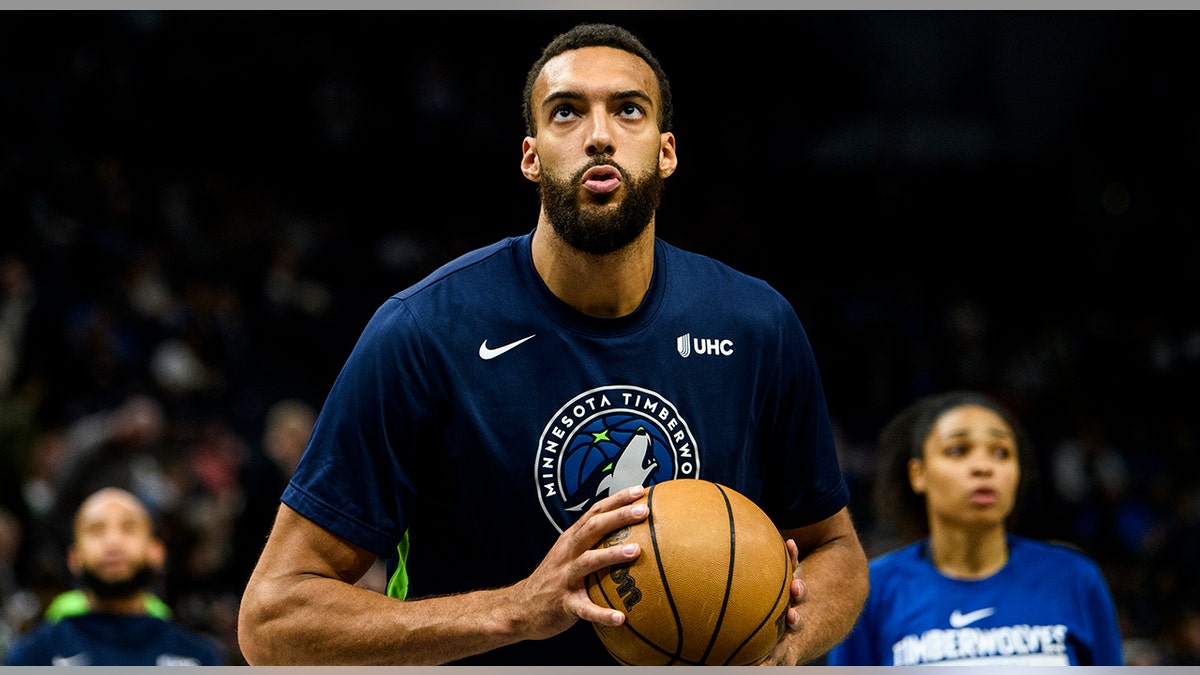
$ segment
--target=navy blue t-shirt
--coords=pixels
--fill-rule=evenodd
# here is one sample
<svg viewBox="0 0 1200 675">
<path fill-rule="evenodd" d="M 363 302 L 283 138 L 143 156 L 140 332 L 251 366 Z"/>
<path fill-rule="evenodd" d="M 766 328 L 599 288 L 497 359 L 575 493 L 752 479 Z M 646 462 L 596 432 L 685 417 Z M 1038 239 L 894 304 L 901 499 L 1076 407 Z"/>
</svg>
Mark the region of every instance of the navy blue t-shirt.
<svg viewBox="0 0 1200 675">
<path fill-rule="evenodd" d="M 301 462 L 282 498 L 288 506 L 330 531 L 389 560 L 389 572 L 396 573 L 397 545 L 408 533 L 408 598 L 505 586 L 530 575 L 560 533 L 595 501 L 632 484 L 698 477 L 732 487 L 760 505 L 782 530 L 808 525 L 834 515 L 850 498 L 837 459 L 823 388 L 810 343 L 792 306 L 767 284 L 711 259 L 656 241 L 653 279 L 640 308 L 623 318 L 607 319 L 584 315 L 557 299 L 536 274 L 531 257 L 531 235 L 509 238 L 461 257 L 383 303 L 369 322 L 331 390 Z M 471 659 L 471 663 L 613 664 L 586 621 L 561 636 L 530 644 L 519 644 Z"/>
<path fill-rule="evenodd" d="M 89 613 L 42 624 L 31 633 L 16 640 L 5 656 L 4 666 L 161 666 L 184 665 L 215 666 L 226 665 L 214 640 L 168 621 L 148 615 L 129 615 Z"/>
</svg>

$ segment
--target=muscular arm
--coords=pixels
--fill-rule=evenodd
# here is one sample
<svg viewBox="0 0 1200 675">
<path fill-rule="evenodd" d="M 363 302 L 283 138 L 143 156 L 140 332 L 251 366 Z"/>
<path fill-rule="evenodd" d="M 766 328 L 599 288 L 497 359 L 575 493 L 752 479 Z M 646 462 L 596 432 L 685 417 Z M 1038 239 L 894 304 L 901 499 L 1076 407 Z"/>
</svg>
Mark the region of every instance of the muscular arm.
<svg viewBox="0 0 1200 675">
<path fill-rule="evenodd" d="M 531 576 L 508 587 L 426 599 L 401 601 L 353 585 L 368 569 L 377 556 L 332 534 L 282 504 L 268 541 L 244 592 L 239 615 L 238 640 L 246 660 L 253 665 L 322 665 L 329 664 L 398 665 L 441 664 L 527 639 L 543 639 L 563 631 L 580 618 L 617 626 L 625 617 L 590 602 L 583 582 L 590 572 L 637 558 L 639 549 L 590 549 L 600 538 L 612 530 L 645 518 L 645 506 L 628 506 L 642 491 L 638 488 L 623 491 L 596 504 L 584 517 L 563 533 Z M 472 550 L 471 541 L 464 541 L 464 554 L 486 559 L 486 551 Z"/>
<path fill-rule="evenodd" d="M 789 614 L 788 632 L 767 663 L 791 665 L 807 663 L 823 655 L 847 635 L 853 627 L 867 597 L 869 582 L 869 575 L 867 559 L 847 509 L 843 509 L 828 519 L 807 527 L 783 531 L 784 538 L 795 541 L 800 562 L 797 573 L 799 581 L 793 581 L 793 595 L 801 599 Z"/>
</svg>

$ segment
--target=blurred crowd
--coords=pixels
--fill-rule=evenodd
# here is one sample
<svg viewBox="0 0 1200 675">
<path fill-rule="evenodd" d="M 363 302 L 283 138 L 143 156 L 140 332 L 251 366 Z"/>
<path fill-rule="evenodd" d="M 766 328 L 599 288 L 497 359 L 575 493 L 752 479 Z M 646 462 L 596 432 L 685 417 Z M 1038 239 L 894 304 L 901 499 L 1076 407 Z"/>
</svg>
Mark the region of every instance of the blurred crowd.
<svg viewBox="0 0 1200 675">
<path fill-rule="evenodd" d="M 182 623 L 220 638 L 230 663 L 243 663 L 234 638 L 239 597 L 328 387 L 378 302 L 459 252 L 533 227 L 537 197 L 517 173 L 520 85 L 542 42 L 576 19 L 538 18 L 544 31 L 482 65 L 444 45 L 458 18 L 390 16 L 382 35 L 364 32 L 375 18 L 299 19 L 271 12 L 182 18 L 169 12 L 112 13 L 82 18 L 52 14 L 5 16 L 0 31 L 0 266 L 0 648 L 37 621 L 50 599 L 73 584 L 64 562 L 70 515 L 82 497 L 103 484 L 125 486 L 152 506 L 170 554 L 160 593 Z M 1041 457 L 1039 488 L 1017 530 L 1078 545 L 1101 563 L 1116 597 L 1129 665 L 1200 665 L 1200 420 L 1200 316 L 1190 295 L 1200 279 L 1190 263 L 1200 251 L 1194 203 L 1172 201 L 1174 165 L 1115 182 L 1097 169 L 1094 200 L 1078 197 L 1083 169 L 1056 181 L 1062 195 L 1045 195 L 1047 212 L 1070 214 L 1057 234 L 996 203 L 970 205 L 969 184 L 983 181 L 1004 192 L 1032 174 L 1045 179 L 1072 162 L 1037 168 L 1027 156 L 1018 170 L 880 168 L 867 159 L 858 173 L 837 162 L 794 170 L 801 191 L 847 198 L 826 211 L 811 196 L 802 236 L 829 248 L 800 256 L 776 243 L 772 207 L 743 208 L 746 194 L 763 204 L 762 185 L 749 182 L 721 203 L 684 207 L 714 174 L 684 170 L 665 195 L 662 235 L 765 277 L 793 301 L 811 335 L 826 385 L 859 526 L 872 556 L 896 544 L 870 514 L 876 434 L 884 419 L 921 393 L 958 387 L 982 388 L 1008 402 L 1027 425 Z M 722 113 L 698 93 L 702 74 L 674 76 L 682 130 L 702 136 Z M 780 135 L 760 165 L 781 171 L 819 145 Z M 685 61 L 648 30 L 674 20 L 651 13 L 632 22 L 672 73 Z M 688 139 L 700 166 L 750 142 Z M 985 233 L 940 243 L 924 229 L 953 235 L 965 217 Z M 1147 86 L 1175 101 L 1175 70 L 1165 70 Z M 1148 115 L 1125 121 L 1163 124 L 1173 134 L 1176 115 Z M 1194 118 L 1181 137 L 1194 158 L 1200 137 Z M 832 240 L 842 220 L 870 220 Z M 467 34 L 488 36 L 487 19 L 476 19 Z M 1130 207 L 1145 193 L 1157 196 L 1153 209 Z M 817 112 L 803 119 L 815 129 L 833 123 Z M 910 205 L 936 192 L 941 209 Z"/>
</svg>

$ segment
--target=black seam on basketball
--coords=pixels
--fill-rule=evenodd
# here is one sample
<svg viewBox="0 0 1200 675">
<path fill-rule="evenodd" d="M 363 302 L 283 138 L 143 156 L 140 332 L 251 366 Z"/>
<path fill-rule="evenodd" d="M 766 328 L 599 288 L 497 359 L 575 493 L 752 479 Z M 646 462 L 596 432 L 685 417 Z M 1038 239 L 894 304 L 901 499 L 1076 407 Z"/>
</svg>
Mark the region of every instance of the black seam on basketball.
<svg viewBox="0 0 1200 675">
<path fill-rule="evenodd" d="M 783 585 L 778 593 L 774 602 L 766 615 L 753 631 L 751 631 L 732 653 L 723 665 L 730 665 L 730 661 L 743 650 L 746 646 L 775 616 L 781 600 L 785 594 L 790 595 L 790 580 L 789 583 Z M 789 565 L 789 554 L 785 545 L 783 549 L 783 556 L 784 576 L 787 577 Z"/>
<path fill-rule="evenodd" d="M 664 593 L 676 625 L 676 631 L 677 643 L 673 653 L 667 652 L 676 660 L 681 660 L 683 644 L 683 628 L 680 615 L 669 586 L 667 579 L 656 532 L 653 506 L 654 494 L 657 484 L 647 490 L 647 505 L 649 512 L 647 523 L 656 563 Z"/>
<path fill-rule="evenodd" d="M 633 627 L 627 616 L 627 620 L 622 626 L 641 642 L 670 660 L 665 665 L 672 665 L 681 660 L 678 647 L 673 653 L 652 641 L 646 636 Z M 596 571 L 597 581 L 596 585 L 602 597 L 610 608 L 618 609 L 618 606 L 605 590 L 603 584 L 599 583 L 600 573 Z M 619 658 L 605 643 L 605 648 L 614 659 L 623 665 L 636 665 Z M 647 507 L 650 508 L 654 485 L 647 490 Z M 659 562 L 660 577 L 663 573 L 657 547 L 655 547 L 656 558 Z M 679 624 L 678 615 L 676 611 L 677 633 L 682 635 L 682 628 Z M 653 540 L 652 516 L 647 522 Z M 701 665 L 692 663 L 684 662 L 688 665 Z M 618 594 L 617 601 L 621 600 Z M 666 586 L 664 578 L 664 590 Z"/>
<path fill-rule="evenodd" d="M 652 641 L 646 636 L 631 627 L 626 622 L 625 628 L 633 635 L 650 648 L 666 657 L 672 659 L 666 665 L 670 665 L 679 659 L 678 655 L 664 649 Z M 610 655 L 616 656 L 609 650 Z"/>
<path fill-rule="evenodd" d="M 617 609 L 616 605 L 613 604 L 613 599 L 609 597 L 602 582 L 602 578 L 600 572 L 593 572 L 592 575 L 595 578 L 594 585 L 610 609 Z"/>
<path fill-rule="evenodd" d="M 736 531 L 733 512 L 728 495 L 722 486 L 714 484 L 724 501 L 729 525 L 729 539 L 730 543 L 726 582 L 720 612 L 706 648 L 700 660 L 706 663 L 720 633 L 728 606 L 733 580 L 733 575 L 736 553 Z"/>
<path fill-rule="evenodd" d="M 654 643 L 647 637 L 632 627 L 628 621 L 622 626 L 642 642 L 664 656 L 674 659 L 677 656 Z M 593 576 L 597 577 L 595 585 L 604 600 L 607 604 L 609 608 L 618 609 L 613 600 L 606 591 L 604 586 L 600 581 L 600 572 L 594 572 Z M 605 645 L 606 649 L 613 658 L 624 665 L 633 665 L 635 664 L 625 662 L 615 654 Z M 621 600 L 618 594 L 617 601 Z"/>
</svg>

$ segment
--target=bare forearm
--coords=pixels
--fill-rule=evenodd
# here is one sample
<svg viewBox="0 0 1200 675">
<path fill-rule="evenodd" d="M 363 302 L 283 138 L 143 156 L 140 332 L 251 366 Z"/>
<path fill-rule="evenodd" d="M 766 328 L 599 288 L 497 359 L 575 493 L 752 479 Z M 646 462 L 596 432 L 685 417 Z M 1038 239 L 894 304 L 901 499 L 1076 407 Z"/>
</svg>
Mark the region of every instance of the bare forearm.
<svg viewBox="0 0 1200 675">
<path fill-rule="evenodd" d="M 847 509 L 814 527 L 786 532 L 786 537 L 794 539 L 803 556 L 799 562 L 799 579 L 803 581 L 803 601 L 794 606 L 799 614 L 798 629 L 789 633 L 785 639 L 787 655 L 780 661 L 795 664 L 810 663 L 830 650 L 850 633 L 866 600 L 870 582 L 868 563 Z"/>
<path fill-rule="evenodd" d="M 247 598 L 250 604 L 243 606 L 243 651 L 252 665 L 430 665 L 444 663 L 494 649 L 521 640 L 519 622 L 505 610 L 513 605 L 504 596 L 505 590 L 478 591 L 469 594 L 404 602 L 332 579 L 311 577 L 284 589 L 263 587 L 260 597 L 270 597 L 265 602 Z"/>
<path fill-rule="evenodd" d="M 790 650 L 800 664 L 811 662 L 826 653 L 849 633 L 858 617 L 867 596 L 869 583 L 866 556 L 857 538 L 843 537 L 828 543 L 812 552 L 801 560 L 800 578 L 804 581 L 807 592 L 805 599 L 798 607 L 801 630 L 789 638 L 795 641 Z"/>
<path fill-rule="evenodd" d="M 632 561 L 641 552 L 637 546 L 594 547 L 604 534 L 647 518 L 648 508 L 633 503 L 644 491 L 635 486 L 599 501 L 560 536 L 532 575 L 504 588 L 403 602 L 353 585 L 376 559 L 375 554 L 342 540 L 283 505 L 268 541 L 244 592 L 239 612 L 238 639 L 244 656 L 250 664 L 357 665 L 429 665 L 449 662 L 525 640 L 548 638 L 562 632 L 581 619 L 615 626 L 625 617 L 589 601 L 584 579 L 598 570 Z"/>
</svg>

